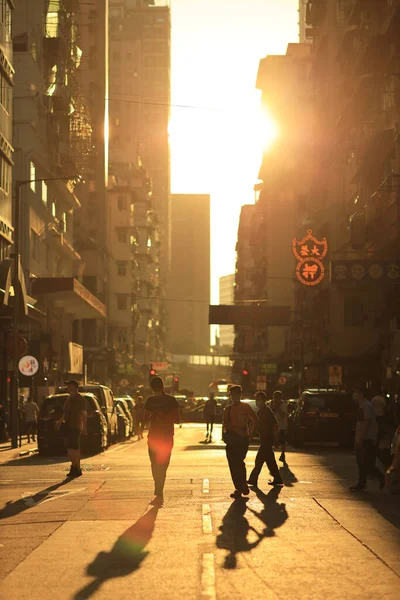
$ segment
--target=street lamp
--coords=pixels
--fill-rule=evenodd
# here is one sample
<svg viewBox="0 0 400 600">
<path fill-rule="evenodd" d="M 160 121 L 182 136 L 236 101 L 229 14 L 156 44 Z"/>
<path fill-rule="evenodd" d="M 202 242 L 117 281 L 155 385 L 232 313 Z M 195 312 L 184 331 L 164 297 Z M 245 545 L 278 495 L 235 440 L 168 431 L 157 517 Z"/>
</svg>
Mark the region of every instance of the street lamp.
<svg viewBox="0 0 400 600">
<path fill-rule="evenodd" d="M 13 365 L 10 389 L 11 435 L 11 442 L 12 448 L 18 448 L 18 405 L 19 383 L 18 331 L 19 327 L 19 321 L 20 299 L 18 291 L 20 276 L 20 208 L 21 200 L 20 196 L 22 186 L 37 182 L 58 181 L 69 181 L 79 179 L 76 175 L 75 176 L 51 178 L 42 178 L 16 181 L 15 194 L 14 227 L 14 247 L 12 256 L 13 260 L 13 285 L 14 293 L 13 316 Z"/>
</svg>

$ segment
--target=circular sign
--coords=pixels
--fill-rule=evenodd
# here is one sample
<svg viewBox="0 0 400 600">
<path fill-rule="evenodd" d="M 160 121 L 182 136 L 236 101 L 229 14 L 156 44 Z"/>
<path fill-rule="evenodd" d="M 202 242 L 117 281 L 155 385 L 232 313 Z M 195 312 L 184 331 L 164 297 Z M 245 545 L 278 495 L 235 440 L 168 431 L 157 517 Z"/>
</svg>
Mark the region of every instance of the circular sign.
<svg viewBox="0 0 400 600">
<path fill-rule="evenodd" d="M 23 375 L 28 376 L 32 376 L 36 374 L 39 368 L 39 364 L 36 358 L 32 356 L 26 355 L 20 359 L 19 364 L 19 370 Z"/>
<path fill-rule="evenodd" d="M 284 385 L 288 382 L 287 381 L 286 377 L 282 376 L 279 379 L 279 383 L 280 385 Z"/>
<path fill-rule="evenodd" d="M 296 270 L 296 275 L 298 279 L 303 285 L 310 286 L 314 286 L 319 284 L 323 280 L 325 273 L 324 264 L 318 259 L 311 258 L 307 259 L 302 259 L 298 264 Z"/>
</svg>

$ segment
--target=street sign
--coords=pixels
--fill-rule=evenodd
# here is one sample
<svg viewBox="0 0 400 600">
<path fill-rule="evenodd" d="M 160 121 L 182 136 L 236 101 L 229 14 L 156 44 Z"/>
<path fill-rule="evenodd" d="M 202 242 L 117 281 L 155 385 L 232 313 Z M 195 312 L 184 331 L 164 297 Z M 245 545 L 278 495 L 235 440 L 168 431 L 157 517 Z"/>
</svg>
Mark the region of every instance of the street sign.
<svg viewBox="0 0 400 600">
<path fill-rule="evenodd" d="M 37 373 L 39 368 L 39 364 L 36 358 L 30 355 L 26 355 L 20 359 L 19 364 L 19 370 L 23 375 L 28 376 L 33 376 Z"/>
<path fill-rule="evenodd" d="M 26 352 L 28 348 L 27 340 L 22 336 L 18 334 L 18 358 L 24 355 Z M 9 357 L 12 357 L 14 354 L 14 340 L 13 335 L 8 335 L 7 338 L 7 352 Z"/>
<path fill-rule="evenodd" d="M 267 377 L 264 375 L 261 375 L 257 376 L 257 390 L 260 391 L 266 391 L 267 387 Z"/>
<path fill-rule="evenodd" d="M 153 369 L 156 371 L 163 371 L 168 370 L 169 366 L 169 363 L 167 362 L 152 362 L 151 365 L 152 369 Z"/>
<path fill-rule="evenodd" d="M 209 310 L 209 324 L 232 325 L 249 325 L 272 326 L 288 326 L 290 323 L 290 306 L 272 306 L 258 305 L 254 306 L 232 305 L 210 305 Z"/>
<path fill-rule="evenodd" d="M 278 381 L 279 381 L 280 386 L 281 385 L 285 385 L 287 382 L 287 378 L 285 376 L 281 376 Z"/>
<path fill-rule="evenodd" d="M 329 366 L 329 385 L 334 386 L 338 386 L 342 385 L 343 381 L 343 371 L 341 366 Z"/>
<path fill-rule="evenodd" d="M 380 284 L 400 284 L 400 260 L 337 260 L 331 262 L 331 283 L 340 285 L 345 284 L 350 284 L 354 285 L 367 284 L 373 285 Z"/>
</svg>

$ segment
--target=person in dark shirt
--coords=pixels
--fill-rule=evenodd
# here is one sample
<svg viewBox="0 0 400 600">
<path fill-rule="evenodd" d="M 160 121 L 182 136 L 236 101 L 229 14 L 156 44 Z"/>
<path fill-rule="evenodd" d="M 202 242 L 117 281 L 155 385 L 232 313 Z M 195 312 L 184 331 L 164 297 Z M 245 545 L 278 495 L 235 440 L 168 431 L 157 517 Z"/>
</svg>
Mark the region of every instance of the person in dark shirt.
<svg viewBox="0 0 400 600">
<path fill-rule="evenodd" d="M 260 436 L 260 447 L 256 456 L 255 462 L 255 466 L 249 477 L 248 483 L 258 488 L 258 478 L 261 472 L 264 463 L 266 463 L 269 470 L 273 478 L 268 484 L 279 486 L 284 484 L 280 474 L 276 461 L 273 449 L 274 440 L 277 439 L 278 431 L 279 427 L 278 422 L 272 410 L 266 404 L 266 394 L 262 391 L 258 391 L 255 396 L 257 407 L 258 425 Z"/>
<path fill-rule="evenodd" d="M 151 387 L 153 391 L 153 395 L 149 396 L 145 405 L 145 421 L 149 423 L 148 444 L 148 448 L 155 488 L 155 496 L 150 504 L 161 507 L 164 503 L 163 493 L 167 470 L 169 465 L 174 442 L 174 424 L 180 422 L 179 413 L 179 404 L 175 397 L 165 393 L 164 384 L 161 377 L 154 377 L 151 382 Z"/>
<path fill-rule="evenodd" d="M 134 406 L 135 414 L 135 423 L 137 430 L 138 440 L 143 439 L 143 432 L 145 423 L 144 418 L 145 407 L 143 401 L 143 397 L 139 395 Z"/>
<path fill-rule="evenodd" d="M 83 397 L 78 393 L 78 389 L 79 385 L 77 381 L 72 380 L 67 383 L 67 389 L 69 396 L 65 402 L 63 415 L 56 424 L 56 428 L 60 428 L 63 422 L 65 425 L 64 432 L 65 444 L 71 463 L 71 469 L 66 477 L 78 477 L 82 475 L 80 464 L 80 437 L 82 433 L 86 434 L 87 422 L 87 415 L 85 401 Z"/>
</svg>

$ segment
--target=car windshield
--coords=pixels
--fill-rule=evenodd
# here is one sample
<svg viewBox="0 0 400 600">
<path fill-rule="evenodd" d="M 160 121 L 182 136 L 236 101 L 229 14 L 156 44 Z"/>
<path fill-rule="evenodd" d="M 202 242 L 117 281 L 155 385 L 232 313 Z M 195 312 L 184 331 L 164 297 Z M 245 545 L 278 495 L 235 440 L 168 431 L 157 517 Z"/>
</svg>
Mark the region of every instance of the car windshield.
<svg viewBox="0 0 400 600">
<path fill-rule="evenodd" d="M 40 410 L 40 414 L 41 418 L 54 418 L 59 419 L 62 415 L 64 410 L 64 406 L 66 401 L 69 396 L 67 394 L 63 395 L 58 395 L 47 397 L 43 402 Z M 98 408 L 95 401 L 91 396 L 83 395 L 85 401 L 86 409 L 89 416 Z"/>
<path fill-rule="evenodd" d="M 309 394 L 311 395 L 306 395 L 304 403 L 306 408 L 315 408 L 319 410 L 325 410 L 342 412 L 347 408 L 352 408 L 352 402 L 351 398 L 345 395 L 337 394 Z"/>
</svg>

